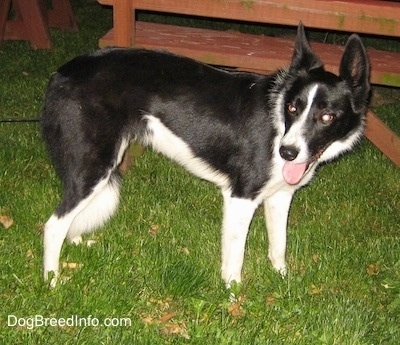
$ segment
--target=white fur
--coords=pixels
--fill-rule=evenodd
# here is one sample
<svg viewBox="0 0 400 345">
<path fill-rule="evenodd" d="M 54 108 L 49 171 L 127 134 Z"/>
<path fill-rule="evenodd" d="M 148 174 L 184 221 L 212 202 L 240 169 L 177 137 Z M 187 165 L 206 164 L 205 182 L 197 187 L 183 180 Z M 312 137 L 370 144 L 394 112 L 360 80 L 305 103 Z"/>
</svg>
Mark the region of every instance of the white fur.
<svg viewBox="0 0 400 345">
<path fill-rule="evenodd" d="M 268 256 L 274 268 L 284 276 L 286 273 L 286 265 L 285 258 L 286 248 L 287 226 L 288 215 L 292 198 L 295 190 L 294 188 L 286 190 L 284 189 L 264 199 L 264 210 L 266 225 L 267 226 L 269 243 Z"/>
<path fill-rule="evenodd" d="M 310 159 L 310 155 L 306 141 L 307 138 L 304 137 L 304 127 L 309 115 L 309 112 L 313 103 L 318 88 L 318 84 L 315 84 L 309 91 L 307 99 L 307 104 L 304 110 L 298 117 L 289 130 L 282 138 L 281 145 L 286 146 L 292 146 L 296 147 L 300 151 L 293 163 L 302 163 L 306 162 Z"/>
<path fill-rule="evenodd" d="M 109 175 L 97 184 L 90 195 L 84 199 L 66 215 L 59 217 L 54 213 L 47 222 L 44 229 L 44 280 L 48 279 L 49 272 L 55 273 L 50 283 L 53 288 L 56 284 L 59 274 L 59 261 L 61 248 L 66 236 L 71 241 L 75 243 L 81 242 L 81 235 L 90 231 L 103 224 L 114 212 L 118 204 L 119 194 L 119 189 L 117 184 L 112 182 Z"/>
<path fill-rule="evenodd" d="M 171 131 L 157 118 L 150 115 L 146 115 L 147 125 L 149 132 L 147 136 L 144 140 L 144 144 L 150 144 L 154 150 L 163 154 L 185 167 L 189 171 L 195 175 L 203 179 L 211 182 L 222 188 L 228 188 L 228 177 L 224 174 L 216 170 L 200 158 L 196 157 L 188 145 Z"/>
<path fill-rule="evenodd" d="M 117 167 L 122 161 L 124 154 L 130 143 L 130 142 L 129 138 L 125 138 L 127 137 L 123 138 L 118 151 L 117 155 L 117 159 L 115 163 L 115 167 Z"/>
<path fill-rule="evenodd" d="M 352 149 L 355 144 L 360 140 L 362 136 L 362 132 L 355 132 L 344 140 L 342 141 L 337 141 L 331 144 L 324 152 L 321 156 L 319 160 L 321 162 L 326 162 L 338 157 L 339 154 L 342 153 L 346 152 Z"/>
<path fill-rule="evenodd" d="M 119 188 L 117 184 L 110 182 L 95 194 L 91 200 L 81 212 L 76 215 L 70 226 L 67 236 L 68 240 L 75 243 L 79 243 L 81 235 L 92 231 L 103 224 L 113 215 L 119 204 Z"/>
<path fill-rule="evenodd" d="M 282 171 L 285 161 L 280 155 L 279 150 L 282 144 L 285 133 L 285 119 L 282 110 L 284 107 L 284 101 L 283 99 L 284 95 L 281 91 L 277 96 L 274 106 L 274 110 L 273 114 L 277 117 L 273 124 L 277 132 L 276 136 L 273 143 L 273 154 L 272 154 L 270 178 L 267 184 L 266 184 L 258 197 L 258 203 L 260 203 L 266 198 L 271 196 L 280 191 L 284 190 L 290 193 L 294 194 L 294 192 L 302 186 L 306 185 L 311 179 L 314 173 L 316 166 L 312 166 L 305 174 L 299 184 L 295 185 L 288 185 L 283 178 Z M 301 144 L 305 146 L 305 139 L 300 139 Z M 290 143 L 296 146 L 301 146 L 296 143 Z M 308 147 L 304 148 L 308 153 Z M 307 102 L 311 107 L 310 101 Z"/>
<path fill-rule="evenodd" d="M 221 270 L 222 278 L 229 287 L 232 282 L 241 282 L 241 273 L 244 259 L 245 245 L 250 224 L 257 206 L 258 206 L 256 202 L 251 200 L 232 197 L 230 191 L 224 191 L 223 194 L 224 199 L 222 237 L 222 265 Z"/>
<path fill-rule="evenodd" d="M 55 273 L 50 283 L 53 288 L 56 284 L 59 274 L 59 261 L 61 248 L 65 238 L 68 232 L 70 225 L 73 220 L 73 214 L 71 214 L 67 217 L 58 218 L 54 213 L 47 222 L 44 229 L 44 258 L 43 256 L 44 279 L 48 280 L 50 271 L 51 272 Z"/>
</svg>

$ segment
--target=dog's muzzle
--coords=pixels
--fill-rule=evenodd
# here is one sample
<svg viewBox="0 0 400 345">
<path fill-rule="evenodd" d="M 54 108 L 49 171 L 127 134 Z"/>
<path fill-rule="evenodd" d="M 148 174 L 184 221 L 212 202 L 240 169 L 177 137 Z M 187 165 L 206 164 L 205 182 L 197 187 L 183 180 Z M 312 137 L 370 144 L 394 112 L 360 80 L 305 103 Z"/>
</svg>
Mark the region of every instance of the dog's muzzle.
<svg viewBox="0 0 400 345">
<path fill-rule="evenodd" d="M 293 185 L 298 184 L 309 169 L 321 156 L 325 150 L 327 148 L 325 147 L 320 148 L 308 161 L 299 163 L 293 163 L 293 160 L 295 160 L 299 153 L 299 151 L 296 147 L 292 146 L 281 146 L 279 150 L 280 155 L 285 161 L 282 171 L 283 178 L 288 184 Z"/>
</svg>

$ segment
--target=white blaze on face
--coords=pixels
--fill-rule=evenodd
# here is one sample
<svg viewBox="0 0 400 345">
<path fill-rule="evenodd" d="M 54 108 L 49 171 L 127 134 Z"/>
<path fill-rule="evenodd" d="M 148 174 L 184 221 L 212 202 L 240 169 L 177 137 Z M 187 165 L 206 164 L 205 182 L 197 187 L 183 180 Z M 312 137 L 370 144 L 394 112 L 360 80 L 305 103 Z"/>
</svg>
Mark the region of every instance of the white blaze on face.
<svg viewBox="0 0 400 345">
<path fill-rule="evenodd" d="M 285 161 L 282 172 L 284 178 L 287 183 L 293 185 L 298 184 L 304 175 L 308 167 L 308 164 L 311 157 L 308 149 L 307 140 L 304 129 L 313 103 L 318 89 L 318 85 L 314 85 L 309 91 L 306 106 L 303 112 L 299 114 L 288 131 L 281 140 L 281 146 L 291 146 L 296 148 L 300 154 L 292 161 Z"/>
</svg>

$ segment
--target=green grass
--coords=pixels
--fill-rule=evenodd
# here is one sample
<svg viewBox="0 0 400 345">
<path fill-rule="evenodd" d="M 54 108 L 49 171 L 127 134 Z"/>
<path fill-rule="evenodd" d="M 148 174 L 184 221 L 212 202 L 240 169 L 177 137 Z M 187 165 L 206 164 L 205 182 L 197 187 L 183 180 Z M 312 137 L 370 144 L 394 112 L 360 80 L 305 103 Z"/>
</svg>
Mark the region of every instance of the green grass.
<svg viewBox="0 0 400 345">
<path fill-rule="evenodd" d="M 400 171 L 366 140 L 352 153 L 333 163 L 322 167 L 315 181 L 296 195 L 290 214 L 288 248 L 289 274 L 284 280 L 272 270 L 266 256 L 267 238 L 261 210 L 257 214 L 252 224 L 247 246 L 243 286 L 238 288 L 240 299 L 237 304 L 230 304 L 219 274 L 220 248 L 221 198 L 216 188 L 191 176 L 182 169 L 149 151 L 137 161 L 124 178 L 121 206 L 116 216 L 100 231 L 88 237 L 97 242 L 92 247 L 64 245 L 61 262 L 78 264 L 77 268 L 64 268 L 61 275 L 66 282 L 51 290 L 43 283 L 41 274 L 42 248 L 41 229 L 60 198 L 60 184 L 48 160 L 36 123 L 0 123 L 0 214 L 13 219 L 14 223 L 8 230 L 0 226 L 0 299 L 0 344 L 11 344 L 301 344 L 397 344 L 400 334 Z M 53 30 L 54 50 L 33 52 L 27 42 L 5 42 L 0 47 L 0 118 L 33 118 L 39 113 L 47 79 L 59 65 L 76 55 L 96 48 L 98 39 L 111 25 L 111 12 L 96 5 L 74 1 L 81 29 L 77 34 Z M 47 318 L 91 317 L 101 322 L 107 318 L 127 319 L 131 324 L 113 327 L 97 326 L 29 327 L 29 319 L 36 315 Z M 400 102 L 376 108 L 379 116 L 400 133 Z M 8 315 L 16 315 L 26 326 L 12 327 L 7 325 Z"/>
</svg>

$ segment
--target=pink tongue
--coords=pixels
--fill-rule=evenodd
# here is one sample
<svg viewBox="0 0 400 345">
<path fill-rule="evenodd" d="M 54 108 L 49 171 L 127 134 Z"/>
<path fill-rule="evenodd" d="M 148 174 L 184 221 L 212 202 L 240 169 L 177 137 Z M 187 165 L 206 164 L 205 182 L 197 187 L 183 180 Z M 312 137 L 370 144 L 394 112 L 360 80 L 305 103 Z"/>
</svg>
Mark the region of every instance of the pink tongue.
<svg viewBox="0 0 400 345">
<path fill-rule="evenodd" d="M 307 168 L 307 163 L 303 163 L 295 164 L 291 162 L 286 161 L 283 168 L 282 173 L 284 178 L 287 183 L 293 185 L 299 183 L 299 182 L 303 176 Z"/>
</svg>

